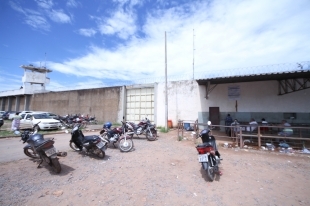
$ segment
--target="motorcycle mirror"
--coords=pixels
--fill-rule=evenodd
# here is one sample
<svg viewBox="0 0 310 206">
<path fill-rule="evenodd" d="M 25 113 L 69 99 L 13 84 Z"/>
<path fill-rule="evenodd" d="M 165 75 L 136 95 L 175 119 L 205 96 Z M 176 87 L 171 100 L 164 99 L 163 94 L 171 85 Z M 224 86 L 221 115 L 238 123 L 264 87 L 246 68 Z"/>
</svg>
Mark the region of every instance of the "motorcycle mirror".
<svg viewBox="0 0 310 206">
<path fill-rule="evenodd" d="M 210 126 L 211 125 L 211 121 L 209 121 L 206 123 Z"/>
</svg>

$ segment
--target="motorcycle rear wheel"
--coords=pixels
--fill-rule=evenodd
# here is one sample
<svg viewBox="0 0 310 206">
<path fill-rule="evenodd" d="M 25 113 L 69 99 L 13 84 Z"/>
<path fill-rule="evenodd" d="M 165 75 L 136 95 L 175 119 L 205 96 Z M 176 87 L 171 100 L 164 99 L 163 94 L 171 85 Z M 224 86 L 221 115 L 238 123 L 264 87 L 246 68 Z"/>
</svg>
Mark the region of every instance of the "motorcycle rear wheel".
<svg viewBox="0 0 310 206">
<path fill-rule="evenodd" d="M 98 157 L 102 159 L 105 157 L 105 152 L 98 148 L 96 148 L 94 152 L 97 156 Z"/>
<path fill-rule="evenodd" d="M 69 146 L 74 150 L 77 151 L 81 151 L 75 144 L 74 142 L 70 142 Z"/>
<path fill-rule="evenodd" d="M 121 139 L 119 143 L 119 147 L 120 151 L 125 152 L 130 152 L 128 151 L 132 150 L 133 146 L 133 140 L 131 139 L 126 139 L 126 142 L 125 139 Z"/>
<path fill-rule="evenodd" d="M 50 165 L 56 173 L 60 173 L 61 171 L 61 166 L 58 160 L 58 158 L 50 158 Z"/>
<path fill-rule="evenodd" d="M 146 134 L 146 138 L 150 141 L 155 141 L 157 137 L 157 131 L 155 130 L 150 130 L 152 131 L 147 131 Z M 152 132 L 152 136 L 151 134 Z"/>
<path fill-rule="evenodd" d="M 35 152 L 32 148 L 25 148 L 24 150 L 24 154 L 29 157 L 34 158 L 39 158 L 39 155 L 36 153 Z"/>
<path fill-rule="evenodd" d="M 207 167 L 206 171 L 208 179 L 212 182 L 212 180 L 213 182 L 215 178 L 215 174 L 214 167 L 210 167 L 209 163 L 208 165 L 207 163 Z"/>
</svg>

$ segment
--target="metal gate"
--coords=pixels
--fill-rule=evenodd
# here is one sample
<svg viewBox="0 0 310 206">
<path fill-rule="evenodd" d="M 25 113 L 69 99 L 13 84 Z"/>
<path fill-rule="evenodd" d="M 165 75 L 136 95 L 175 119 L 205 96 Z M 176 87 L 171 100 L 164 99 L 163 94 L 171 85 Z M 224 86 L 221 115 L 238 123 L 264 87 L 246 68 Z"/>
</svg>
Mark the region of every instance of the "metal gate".
<svg viewBox="0 0 310 206">
<path fill-rule="evenodd" d="M 150 87 L 146 88 L 141 88 L 127 89 L 126 94 L 126 121 L 131 121 L 137 123 L 138 123 L 143 119 L 146 117 L 152 122 L 154 122 L 154 89 L 153 87 Z"/>
</svg>

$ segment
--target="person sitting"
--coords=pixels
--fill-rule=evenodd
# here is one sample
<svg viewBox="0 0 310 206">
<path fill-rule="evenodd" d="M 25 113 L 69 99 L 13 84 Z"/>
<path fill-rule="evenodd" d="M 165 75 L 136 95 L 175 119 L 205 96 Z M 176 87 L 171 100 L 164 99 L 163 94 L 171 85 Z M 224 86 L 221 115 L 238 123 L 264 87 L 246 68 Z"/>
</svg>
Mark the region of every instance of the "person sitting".
<svg viewBox="0 0 310 206">
<path fill-rule="evenodd" d="M 256 129 L 257 131 L 258 124 L 253 117 L 252 119 L 251 117 L 251 121 L 249 123 L 250 127 L 249 125 L 246 129 L 246 131 L 251 132 L 255 131 Z"/>
<path fill-rule="evenodd" d="M 268 125 L 268 122 L 264 119 L 266 118 L 262 118 L 262 123 L 261 121 L 262 125 Z"/>
<path fill-rule="evenodd" d="M 283 128 L 281 132 L 278 133 L 278 135 L 283 136 L 289 136 L 293 134 L 293 129 L 291 128 Z M 291 127 L 291 126 L 286 120 L 282 120 L 282 122 L 280 126 L 285 127 Z"/>
</svg>

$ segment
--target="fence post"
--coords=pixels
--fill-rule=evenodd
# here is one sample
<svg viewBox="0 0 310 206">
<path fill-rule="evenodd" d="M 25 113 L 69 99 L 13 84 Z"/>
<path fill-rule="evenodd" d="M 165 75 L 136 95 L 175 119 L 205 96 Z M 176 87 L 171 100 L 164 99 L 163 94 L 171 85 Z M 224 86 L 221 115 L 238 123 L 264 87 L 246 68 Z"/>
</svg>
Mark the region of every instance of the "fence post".
<svg viewBox="0 0 310 206">
<path fill-rule="evenodd" d="M 243 148 L 243 144 L 242 135 L 242 129 L 240 129 L 240 135 L 239 133 L 240 139 L 240 148 Z"/>
<path fill-rule="evenodd" d="M 260 126 L 258 126 L 258 147 L 261 148 L 261 139 L 260 130 Z"/>
</svg>

